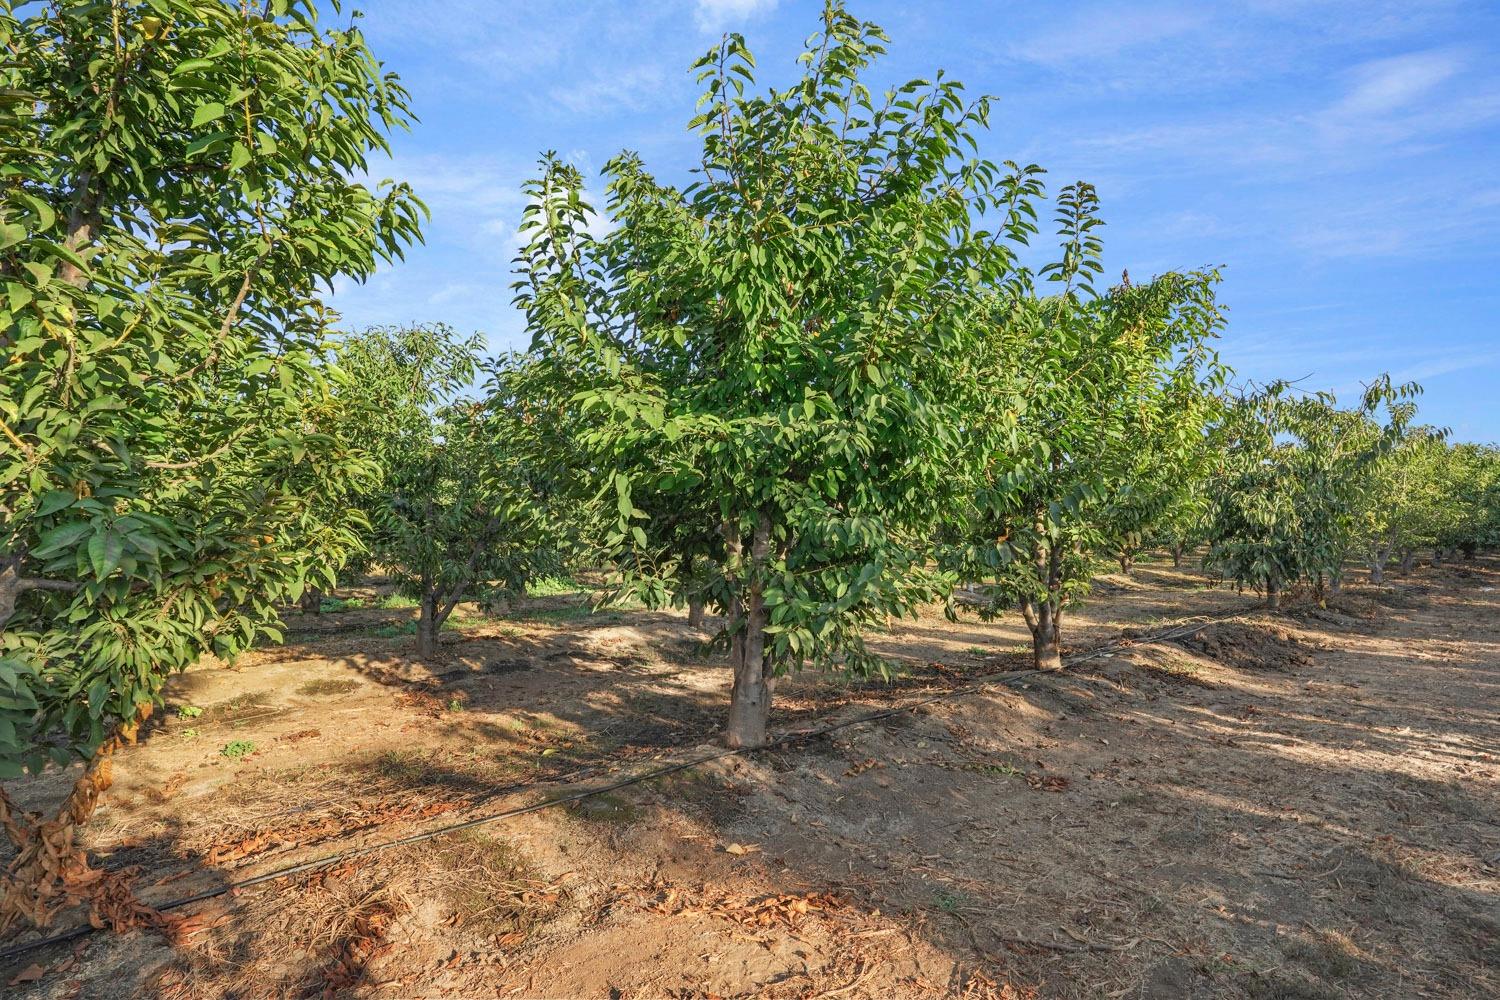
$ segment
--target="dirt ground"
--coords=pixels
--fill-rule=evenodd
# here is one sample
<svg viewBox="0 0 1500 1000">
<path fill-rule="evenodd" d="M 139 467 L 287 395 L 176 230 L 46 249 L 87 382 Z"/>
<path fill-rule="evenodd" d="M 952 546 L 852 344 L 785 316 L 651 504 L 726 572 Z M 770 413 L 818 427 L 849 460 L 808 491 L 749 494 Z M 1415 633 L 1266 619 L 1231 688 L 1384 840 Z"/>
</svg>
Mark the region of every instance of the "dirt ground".
<svg viewBox="0 0 1500 1000">
<path fill-rule="evenodd" d="M 722 658 L 677 614 L 588 611 L 583 593 L 528 601 L 503 616 L 461 618 L 431 664 L 411 661 L 410 609 L 380 605 L 381 587 L 357 588 L 321 616 L 291 617 L 287 645 L 194 669 L 173 680 L 169 710 L 115 765 L 116 780 L 86 837 L 102 867 L 137 870 L 136 891 L 156 906 L 335 854 L 343 859 L 181 908 L 171 944 L 158 932 L 100 933 L 0 962 L 7 997 L 341 997 L 1111 997 L 1500 997 L 1500 559 L 1420 570 L 1384 589 L 1354 586 L 1323 609 L 1304 601 L 1273 617 L 1191 572 L 1148 561 L 1130 577 L 1108 577 L 1066 626 L 1072 651 L 1116 644 L 1060 674 L 973 682 L 1027 665 L 1020 621 L 948 623 L 939 613 L 895 625 L 877 644 L 907 669 L 894 681 L 858 683 L 811 675 L 783 681 L 773 722 L 782 731 L 808 729 L 949 693 L 913 709 L 749 756 L 730 756 L 594 796 L 378 851 L 346 853 L 539 803 L 712 754 L 730 677 Z M 6 786 L 32 809 L 59 799 L 71 776 L 60 772 Z M 1193 615 L 1246 611 L 1174 640 L 1150 639 Z"/>
</svg>

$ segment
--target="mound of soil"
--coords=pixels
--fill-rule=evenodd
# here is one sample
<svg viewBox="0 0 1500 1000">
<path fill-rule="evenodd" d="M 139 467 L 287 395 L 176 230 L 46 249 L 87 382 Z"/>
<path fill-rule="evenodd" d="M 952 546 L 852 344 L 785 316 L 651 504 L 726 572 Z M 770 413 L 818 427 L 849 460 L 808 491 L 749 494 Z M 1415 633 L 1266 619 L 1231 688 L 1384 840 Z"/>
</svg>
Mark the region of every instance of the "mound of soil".
<svg viewBox="0 0 1500 1000">
<path fill-rule="evenodd" d="M 1287 671 L 1314 662 L 1310 650 L 1294 633 L 1275 623 L 1220 622 L 1211 625 L 1201 631 L 1177 640 L 1178 644 L 1232 669 L 1248 671 L 1260 670 Z"/>
</svg>

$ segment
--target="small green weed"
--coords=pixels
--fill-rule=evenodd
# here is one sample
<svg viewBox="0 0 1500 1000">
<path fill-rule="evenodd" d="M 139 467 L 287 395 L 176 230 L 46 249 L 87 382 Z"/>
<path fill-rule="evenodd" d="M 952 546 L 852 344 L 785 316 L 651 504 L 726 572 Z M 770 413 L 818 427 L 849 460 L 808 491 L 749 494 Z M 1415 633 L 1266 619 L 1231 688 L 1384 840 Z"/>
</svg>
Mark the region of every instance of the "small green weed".
<svg viewBox="0 0 1500 1000">
<path fill-rule="evenodd" d="M 191 705 L 182 705 L 177 708 L 177 717 L 182 720 L 197 718 L 203 714 L 203 708 Z"/>
<path fill-rule="evenodd" d="M 234 740 L 224 745 L 219 752 L 221 756 L 234 760 L 238 760 L 256 752 L 256 746 L 252 741 L 242 740 Z"/>
<path fill-rule="evenodd" d="M 989 650 L 983 647 L 975 646 L 970 646 L 965 649 L 964 652 L 970 655 L 982 657 L 989 655 Z"/>
<path fill-rule="evenodd" d="M 189 738 L 187 739 L 195 738 L 199 735 L 199 731 L 195 728 L 188 728 L 183 730 L 180 734 L 183 738 Z"/>
<path fill-rule="evenodd" d="M 944 890 L 937 890 L 934 895 L 934 902 L 938 909 L 946 913 L 953 913 L 957 911 L 964 900 L 959 894 Z"/>
</svg>

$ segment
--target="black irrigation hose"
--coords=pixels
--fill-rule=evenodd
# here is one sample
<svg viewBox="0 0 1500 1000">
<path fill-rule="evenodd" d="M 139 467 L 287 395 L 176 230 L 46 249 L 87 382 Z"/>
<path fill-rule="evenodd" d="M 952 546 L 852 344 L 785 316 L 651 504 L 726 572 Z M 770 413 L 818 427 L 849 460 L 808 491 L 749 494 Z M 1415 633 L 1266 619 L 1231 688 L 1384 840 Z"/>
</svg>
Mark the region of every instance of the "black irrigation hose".
<svg viewBox="0 0 1500 1000">
<path fill-rule="evenodd" d="M 371 844 L 258 875 L 167 902 L 155 908 L 161 913 L 283 878 L 327 868 L 342 861 L 396 847 L 412 845 L 498 821 L 589 798 L 696 767 L 723 758 L 761 752 L 829 735 L 840 730 L 892 717 L 927 705 L 976 693 L 993 684 L 1009 684 L 1018 679 L 1056 672 L 1032 669 L 987 675 L 964 685 L 906 703 L 814 729 L 792 731 L 754 748 L 727 748 L 593 788 L 585 789 L 393 840 Z M 1164 641 L 1189 635 L 1214 623 L 1263 610 L 1242 608 L 1192 617 L 1193 624 L 1176 626 L 1162 633 L 1110 642 L 1087 652 L 1064 658 L 1069 663 L 1084 662 L 1136 644 Z M 85 923 L 71 930 L 0 950 L 0 961 L 5 961 L 34 950 L 84 937 L 99 929 Z"/>
</svg>

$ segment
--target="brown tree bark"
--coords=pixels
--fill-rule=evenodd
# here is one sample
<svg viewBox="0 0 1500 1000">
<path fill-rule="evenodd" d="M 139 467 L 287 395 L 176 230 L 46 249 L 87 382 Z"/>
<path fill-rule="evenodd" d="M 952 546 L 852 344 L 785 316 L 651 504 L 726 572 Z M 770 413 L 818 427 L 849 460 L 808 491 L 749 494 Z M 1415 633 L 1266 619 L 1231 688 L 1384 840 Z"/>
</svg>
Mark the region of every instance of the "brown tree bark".
<svg viewBox="0 0 1500 1000">
<path fill-rule="evenodd" d="M 416 636 L 417 656 L 425 660 L 434 656 L 437 651 L 437 638 L 441 623 L 438 618 L 438 596 L 432 586 L 424 580 L 419 607 L 419 613 Z"/>
<path fill-rule="evenodd" d="M 1061 611 L 1052 600 L 1035 603 L 1028 600 L 1022 600 L 1022 610 L 1032 637 L 1034 667 L 1040 670 L 1056 671 L 1063 668 L 1060 653 L 1060 627 Z"/>
<path fill-rule="evenodd" d="M 734 658 L 734 676 L 725 741 L 729 747 L 757 747 L 765 744 L 774 684 L 766 654 L 766 629 L 768 617 L 764 602 L 763 566 L 770 551 L 770 523 L 764 515 L 758 515 L 751 548 L 751 567 L 747 598 L 745 602 L 743 639 Z"/>
</svg>

